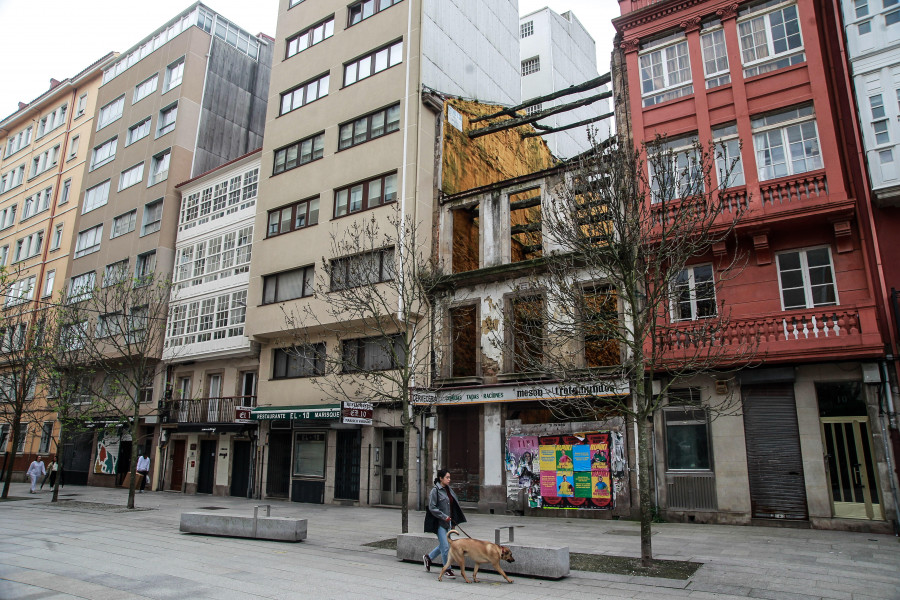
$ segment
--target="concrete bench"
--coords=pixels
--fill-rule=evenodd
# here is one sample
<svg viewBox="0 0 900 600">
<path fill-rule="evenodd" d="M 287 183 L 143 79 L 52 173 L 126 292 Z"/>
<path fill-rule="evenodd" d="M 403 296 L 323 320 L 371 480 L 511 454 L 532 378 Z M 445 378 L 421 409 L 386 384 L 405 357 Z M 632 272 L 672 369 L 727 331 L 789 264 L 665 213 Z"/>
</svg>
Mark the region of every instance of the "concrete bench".
<svg viewBox="0 0 900 600">
<path fill-rule="evenodd" d="M 307 519 L 271 517 L 270 513 L 271 509 L 269 505 L 262 505 L 266 510 L 265 516 L 259 516 L 258 512 L 261 506 L 256 506 L 253 517 L 236 515 L 199 512 L 182 513 L 180 523 L 180 531 L 197 534 L 295 542 L 299 542 L 307 537 Z"/>
<path fill-rule="evenodd" d="M 551 579 L 560 579 L 569 575 L 570 571 L 569 547 L 532 546 L 509 542 L 502 544 L 509 547 L 516 562 L 510 563 L 501 560 L 501 568 L 510 575 L 516 574 Z M 421 534 L 400 534 L 397 538 L 397 558 L 401 560 L 421 563 L 423 554 L 430 552 L 438 543 L 435 534 Z M 480 571 L 493 571 L 491 564 L 482 564 Z M 471 573 L 474 563 L 467 559 L 467 568 Z M 498 528 L 495 533 L 495 539 L 499 539 L 499 533 L 502 528 Z"/>
</svg>

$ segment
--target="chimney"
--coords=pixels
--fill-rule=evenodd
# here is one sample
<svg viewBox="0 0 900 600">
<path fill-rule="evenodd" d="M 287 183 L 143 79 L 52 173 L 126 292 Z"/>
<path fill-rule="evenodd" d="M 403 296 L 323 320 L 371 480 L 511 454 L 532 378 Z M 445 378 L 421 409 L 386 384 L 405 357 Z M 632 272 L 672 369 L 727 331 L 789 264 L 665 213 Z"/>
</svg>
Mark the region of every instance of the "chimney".
<svg viewBox="0 0 900 600">
<path fill-rule="evenodd" d="M 28 104 L 23 102 L 19 102 L 18 105 L 18 110 L 21 110 L 27 107 L 28 105 Z"/>
<path fill-rule="evenodd" d="M 59 81 L 53 78 L 51 78 L 50 81 L 50 88 L 51 90 L 58 86 L 60 83 Z"/>
</svg>

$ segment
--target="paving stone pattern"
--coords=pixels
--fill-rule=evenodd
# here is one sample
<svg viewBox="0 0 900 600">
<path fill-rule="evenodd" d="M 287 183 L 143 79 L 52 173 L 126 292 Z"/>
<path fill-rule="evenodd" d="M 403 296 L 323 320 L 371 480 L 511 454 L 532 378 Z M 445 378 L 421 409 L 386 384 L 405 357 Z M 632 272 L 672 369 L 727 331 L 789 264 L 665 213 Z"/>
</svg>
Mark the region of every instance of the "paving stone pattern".
<svg viewBox="0 0 900 600">
<path fill-rule="evenodd" d="M 50 600 L 79 598 L 101 600 L 358 598 L 425 599 L 463 598 L 568 599 L 646 598 L 654 600 L 759 598 L 773 600 L 839 599 L 845 600 L 900 599 L 900 544 L 895 536 L 841 532 L 757 527 L 675 524 L 655 524 L 654 551 L 658 558 L 691 560 L 705 563 L 690 580 L 684 581 L 573 571 L 566 579 L 551 581 L 515 576 L 512 586 L 493 573 L 483 573 L 482 583 L 466 585 L 461 578 L 437 582 L 437 568 L 429 574 L 419 565 L 397 561 L 394 551 L 362 545 L 395 536 L 401 527 L 399 510 L 274 502 L 271 515 L 309 519 L 309 539 L 296 544 L 181 534 L 178 530 L 180 513 L 215 505 L 235 514 L 250 515 L 258 501 L 158 492 L 135 496 L 140 511 L 121 511 L 101 505 L 124 507 L 128 493 L 124 490 L 68 486 L 66 501 L 52 506 L 47 490 L 22 501 L 0 503 L 0 600 Z M 629 522 L 469 514 L 468 534 L 492 541 L 495 527 L 516 525 L 516 542 L 568 546 L 572 552 L 639 556 L 637 524 Z M 410 513 L 411 531 L 420 531 L 424 513 Z M 11 495 L 28 496 L 25 484 L 13 484 Z"/>
</svg>

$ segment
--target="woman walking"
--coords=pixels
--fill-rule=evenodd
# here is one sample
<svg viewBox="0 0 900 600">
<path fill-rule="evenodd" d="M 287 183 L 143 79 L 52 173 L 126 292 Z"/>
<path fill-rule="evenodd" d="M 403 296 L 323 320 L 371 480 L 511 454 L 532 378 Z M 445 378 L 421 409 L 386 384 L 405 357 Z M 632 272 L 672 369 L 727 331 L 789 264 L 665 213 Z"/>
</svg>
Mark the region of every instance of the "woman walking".
<svg viewBox="0 0 900 600">
<path fill-rule="evenodd" d="M 438 545 L 430 553 L 423 555 L 423 561 L 426 571 L 430 571 L 432 562 L 440 554 L 442 558 L 442 564 L 446 565 L 449 558 L 450 547 L 448 537 L 448 532 L 454 523 L 465 523 L 466 519 L 459 505 L 457 497 L 450 487 L 451 476 L 448 470 L 440 468 L 434 481 L 434 486 L 431 490 L 425 524 L 425 532 L 437 533 Z M 444 573 L 449 577 L 456 577 L 451 568 Z"/>
</svg>

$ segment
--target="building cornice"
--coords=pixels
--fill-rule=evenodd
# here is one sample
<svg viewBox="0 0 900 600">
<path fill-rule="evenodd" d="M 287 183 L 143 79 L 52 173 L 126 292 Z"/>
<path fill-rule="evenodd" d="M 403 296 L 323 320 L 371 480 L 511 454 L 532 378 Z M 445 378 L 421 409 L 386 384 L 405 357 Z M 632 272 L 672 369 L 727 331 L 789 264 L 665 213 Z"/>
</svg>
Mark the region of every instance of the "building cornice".
<svg viewBox="0 0 900 600">
<path fill-rule="evenodd" d="M 622 33 L 635 27 L 659 20 L 668 16 L 676 14 L 697 5 L 709 1 L 707 0 L 664 0 L 652 4 L 648 6 L 626 14 L 617 18 L 612 21 L 616 30 Z"/>
</svg>

